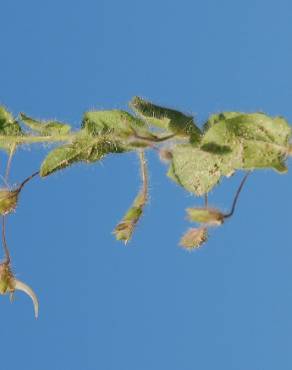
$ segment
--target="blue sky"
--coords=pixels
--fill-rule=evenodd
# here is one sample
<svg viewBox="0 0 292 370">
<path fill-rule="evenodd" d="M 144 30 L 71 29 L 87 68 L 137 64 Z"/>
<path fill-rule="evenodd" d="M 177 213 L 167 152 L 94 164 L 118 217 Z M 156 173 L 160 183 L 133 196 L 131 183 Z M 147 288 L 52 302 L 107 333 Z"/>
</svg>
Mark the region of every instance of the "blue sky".
<svg viewBox="0 0 292 370">
<path fill-rule="evenodd" d="M 14 270 L 17 276 L 31 285 L 38 294 L 40 302 L 40 318 L 35 322 L 31 302 L 20 292 L 11 306 L 8 297 L 1 297 L 1 369 L 60 370 L 96 370 L 208 370 L 219 369 L 230 370 L 291 370 L 292 313 L 291 174 L 281 175 L 265 170 L 253 173 L 243 191 L 235 217 L 213 232 L 207 245 L 194 253 L 187 253 L 177 246 L 179 238 L 190 225 L 185 219 L 184 208 L 201 202 L 165 178 L 166 167 L 150 152 L 151 199 L 133 240 L 127 247 L 115 241 L 111 232 L 135 196 L 139 186 L 138 163 L 134 154 L 112 157 L 92 166 L 78 165 L 43 180 L 35 179 L 22 192 L 18 211 L 8 219 L 7 237 L 12 253 Z M 60 119 L 78 127 L 84 111 L 94 108 L 100 109 L 125 108 L 133 95 L 140 95 L 160 104 L 167 105 L 195 115 L 201 123 L 212 113 L 226 110 L 263 111 L 272 115 L 282 115 L 292 123 L 292 26 L 291 22 L 292 8 L 290 1 L 224 0 L 182 1 L 112 1 L 39 1 L 4 1 L 1 7 L 0 103 L 4 104 L 15 114 L 21 111 L 35 117 Z M 18 151 L 13 163 L 10 184 L 19 182 L 37 169 L 49 148 L 40 146 Z M 214 190 L 210 200 L 213 205 L 228 210 L 240 177 L 240 173 Z M 4 171 L 6 159 L 2 155 L 0 170 Z"/>
</svg>

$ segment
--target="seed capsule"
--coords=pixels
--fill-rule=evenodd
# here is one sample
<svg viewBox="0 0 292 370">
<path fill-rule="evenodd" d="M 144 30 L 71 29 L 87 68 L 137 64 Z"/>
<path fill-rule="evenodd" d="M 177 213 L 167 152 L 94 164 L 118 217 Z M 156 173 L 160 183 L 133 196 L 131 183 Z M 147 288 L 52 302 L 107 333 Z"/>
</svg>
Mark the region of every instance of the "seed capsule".
<svg viewBox="0 0 292 370">
<path fill-rule="evenodd" d="M 17 205 L 19 190 L 11 190 L 7 189 L 0 189 L 0 213 L 1 215 L 5 215 L 15 211 Z"/>
<path fill-rule="evenodd" d="M 191 250 L 199 248 L 203 243 L 207 241 L 208 234 L 207 233 L 207 228 L 190 228 L 183 236 L 180 241 L 180 247 L 181 245 L 184 249 Z"/>
<path fill-rule="evenodd" d="M 206 224 L 211 225 L 221 225 L 224 221 L 224 214 L 217 209 L 213 208 L 188 208 L 186 209 L 189 220 L 194 222 Z"/>
<path fill-rule="evenodd" d="M 14 290 L 13 275 L 9 266 L 7 263 L 1 263 L 0 266 L 0 293 L 1 295 L 15 291 Z"/>
</svg>

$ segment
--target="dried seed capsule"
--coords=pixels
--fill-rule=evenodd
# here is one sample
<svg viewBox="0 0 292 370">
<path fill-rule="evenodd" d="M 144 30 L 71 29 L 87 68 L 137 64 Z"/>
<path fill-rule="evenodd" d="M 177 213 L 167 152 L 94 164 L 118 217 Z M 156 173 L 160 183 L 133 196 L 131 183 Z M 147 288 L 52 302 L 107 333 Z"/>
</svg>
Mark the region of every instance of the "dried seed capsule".
<svg viewBox="0 0 292 370">
<path fill-rule="evenodd" d="M 189 220 L 194 222 L 206 224 L 211 225 L 221 225 L 224 221 L 224 214 L 218 210 L 214 208 L 187 208 L 187 212 Z"/>
<path fill-rule="evenodd" d="M 14 290 L 14 285 L 13 281 L 14 281 L 13 275 L 9 266 L 7 263 L 1 263 L 0 266 L 0 294 L 2 294 L 2 295 L 9 292 L 13 292 Z"/>
<path fill-rule="evenodd" d="M 183 236 L 180 241 L 180 246 L 188 250 L 192 250 L 198 248 L 205 242 L 206 242 L 208 236 L 207 232 L 207 228 L 206 228 L 200 227 L 202 228 L 190 228 Z"/>
<path fill-rule="evenodd" d="M 39 172 L 35 172 L 30 176 L 23 181 L 17 188 L 13 190 L 8 188 L 4 188 L 0 189 L 0 215 L 5 215 L 15 211 L 17 204 L 18 200 L 18 196 L 24 186 L 33 178 L 39 174 Z"/>
<path fill-rule="evenodd" d="M 7 189 L 0 189 L 0 213 L 1 215 L 5 215 L 14 211 L 15 211 L 17 205 L 19 190 L 11 190 Z"/>
</svg>

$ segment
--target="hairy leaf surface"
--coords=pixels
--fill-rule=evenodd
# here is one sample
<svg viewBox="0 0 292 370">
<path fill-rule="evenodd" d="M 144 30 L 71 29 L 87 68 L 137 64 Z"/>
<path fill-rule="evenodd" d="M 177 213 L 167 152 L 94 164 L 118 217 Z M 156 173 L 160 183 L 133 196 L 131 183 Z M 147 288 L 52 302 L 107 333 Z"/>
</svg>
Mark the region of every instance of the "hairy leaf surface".
<svg viewBox="0 0 292 370">
<path fill-rule="evenodd" d="M 0 148 L 6 150 L 4 151 L 10 152 L 11 148 L 16 145 L 17 145 L 18 142 L 17 137 L 23 135 L 21 128 L 17 121 L 13 118 L 12 114 L 4 107 L 0 105 L 0 136 L 9 136 L 10 138 L 9 142 L 6 141 L 6 139 L 0 138 Z"/>
<path fill-rule="evenodd" d="M 93 138 L 83 135 L 75 139 L 75 141 L 71 144 L 65 145 L 56 148 L 51 151 L 45 159 L 41 166 L 40 172 L 40 176 L 45 177 L 56 171 L 67 167 L 75 163 L 80 162 L 92 163 L 101 159 L 107 154 L 112 153 L 121 153 L 126 150 L 117 142 L 110 139 L 106 136 L 101 136 L 97 138 Z"/>
<path fill-rule="evenodd" d="M 132 115 L 125 111 L 121 110 L 108 110 L 104 111 L 95 111 L 85 112 L 82 123 L 82 128 L 89 134 L 94 136 L 98 135 L 102 135 L 111 133 L 123 138 L 127 138 L 135 132 L 141 135 L 148 135 L 152 136 L 150 132 L 147 129 L 145 124 L 142 120 L 132 116 Z"/>
<path fill-rule="evenodd" d="M 194 120 L 192 116 L 188 116 L 178 111 L 171 109 L 162 107 L 154 104 L 139 97 L 134 97 L 130 103 L 130 107 L 141 117 L 147 122 L 155 126 L 160 128 L 171 132 L 177 135 L 185 136 L 190 137 L 191 142 L 198 142 L 201 134 L 200 129 L 196 126 Z"/>
<path fill-rule="evenodd" d="M 20 113 L 20 115 L 22 122 L 32 130 L 39 133 L 43 135 L 64 135 L 69 133 L 71 129 L 71 126 L 67 124 L 62 123 L 58 121 L 51 120 L 47 121 L 43 121 L 32 119 L 34 118 L 29 117 L 23 113 Z"/>
<path fill-rule="evenodd" d="M 281 117 L 272 118 L 262 113 L 244 114 L 237 112 L 228 112 L 216 117 L 212 116 L 212 121 L 210 122 L 202 140 L 201 149 L 211 152 L 213 147 L 217 147 L 217 153 L 219 154 L 220 149 L 228 149 L 233 156 L 241 157 L 241 165 L 233 169 L 246 169 L 251 170 L 257 168 L 272 168 L 280 172 L 286 172 L 285 160 L 287 156 L 289 144 L 289 140 L 291 136 L 291 129 L 287 122 Z"/>
<path fill-rule="evenodd" d="M 205 130 L 199 147 L 195 147 L 189 144 L 181 144 L 175 145 L 172 151 L 173 159 L 168 173 L 169 177 L 189 191 L 198 195 L 202 195 L 210 191 L 219 181 L 222 176 L 230 176 L 236 169 L 251 170 L 258 168 L 270 168 L 280 172 L 286 172 L 287 170 L 285 163 L 289 150 L 289 142 L 291 135 L 291 129 L 287 122 L 281 117 L 272 118 L 262 113 L 244 114 L 237 112 L 228 112 L 217 115 L 213 115 L 205 126 Z"/>
</svg>

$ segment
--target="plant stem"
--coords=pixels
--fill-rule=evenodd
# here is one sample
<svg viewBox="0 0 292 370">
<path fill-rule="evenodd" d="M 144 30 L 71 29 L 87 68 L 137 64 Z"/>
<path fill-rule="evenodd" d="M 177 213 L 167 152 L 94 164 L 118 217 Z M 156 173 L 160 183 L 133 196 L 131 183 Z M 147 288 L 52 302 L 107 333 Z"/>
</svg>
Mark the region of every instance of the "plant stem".
<svg viewBox="0 0 292 370">
<path fill-rule="evenodd" d="M 39 175 L 39 171 L 38 171 L 34 173 L 27 178 L 21 183 L 17 189 L 18 192 L 20 192 L 26 183 L 30 181 L 33 178 L 38 175 Z"/>
<path fill-rule="evenodd" d="M 3 214 L 2 219 L 2 240 L 5 256 L 5 257 L 4 263 L 8 265 L 9 265 L 11 260 L 10 253 L 7 245 L 5 233 L 5 217 Z"/>
<path fill-rule="evenodd" d="M 69 135 L 48 136 L 32 136 L 28 135 L 18 136 L 6 136 L 0 135 L 0 142 L 4 142 L 7 144 L 17 144 L 15 145 L 24 144 L 42 143 L 49 142 L 71 142 L 72 140 L 75 136 L 75 134 L 67 134 Z"/>
<path fill-rule="evenodd" d="M 7 162 L 5 176 L 4 181 L 7 183 L 8 182 L 9 174 L 11 166 L 12 159 L 16 149 L 17 145 L 14 143 L 13 143 L 11 148 L 10 151 L 9 156 Z"/>
<path fill-rule="evenodd" d="M 229 213 L 224 215 L 224 218 L 230 218 L 233 214 L 235 210 L 238 199 L 238 198 L 243 187 L 250 173 L 251 172 L 247 172 L 245 176 L 243 178 L 237 191 L 235 195 L 231 209 Z"/>
<path fill-rule="evenodd" d="M 145 204 L 147 200 L 148 188 L 148 179 L 147 162 L 145 157 L 145 153 L 143 150 L 139 150 L 140 167 L 142 182 L 142 187 L 143 201 Z"/>
<path fill-rule="evenodd" d="M 205 194 L 204 197 L 204 205 L 206 209 L 208 206 L 208 194 Z"/>
</svg>

